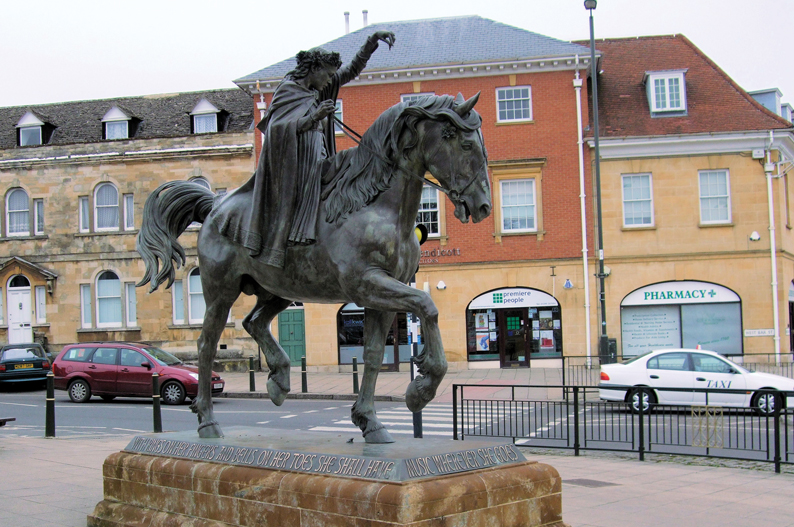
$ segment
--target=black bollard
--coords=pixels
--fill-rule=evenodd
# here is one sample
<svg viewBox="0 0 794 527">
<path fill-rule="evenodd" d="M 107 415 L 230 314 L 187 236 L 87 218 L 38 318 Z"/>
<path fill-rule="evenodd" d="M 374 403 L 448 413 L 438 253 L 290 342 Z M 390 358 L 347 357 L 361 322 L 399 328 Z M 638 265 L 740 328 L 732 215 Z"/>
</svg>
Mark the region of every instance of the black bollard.
<svg viewBox="0 0 794 527">
<path fill-rule="evenodd" d="M 152 375 L 152 385 L 153 393 L 152 391 L 153 407 L 153 422 L 154 432 L 158 433 L 162 432 L 161 405 L 159 385 L 159 374 L 155 372 Z"/>
<path fill-rule="evenodd" d="M 249 391 L 254 393 L 255 389 L 255 378 L 254 363 L 254 359 L 252 355 L 249 359 Z"/>
<path fill-rule="evenodd" d="M 357 357 L 354 356 L 352 359 L 353 381 L 353 394 L 359 394 L 359 385 L 358 366 Z"/>
<path fill-rule="evenodd" d="M 308 393 L 307 373 L 307 369 L 306 358 L 304 355 L 301 359 L 301 368 L 302 382 L 301 381 L 302 388 L 302 393 Z"/>
<path fill-rule="evenodd" d="M 50 438 L 56 436 L 55 427 L 55 409 L 54 386 L 54 373 L 51 371 L 47 373 L 46 380 L 46 406 L 45 429 L 45 437 Z"/>
</svg>

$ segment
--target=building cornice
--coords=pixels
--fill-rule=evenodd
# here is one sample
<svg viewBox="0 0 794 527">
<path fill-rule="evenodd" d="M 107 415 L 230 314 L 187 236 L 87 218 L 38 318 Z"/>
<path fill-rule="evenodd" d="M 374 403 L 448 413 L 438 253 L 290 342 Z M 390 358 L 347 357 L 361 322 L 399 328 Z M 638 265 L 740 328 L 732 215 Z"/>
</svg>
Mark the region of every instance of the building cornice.
<svg viewBox="0 0 794 527">
<path fill-rule="evenodd" d="M 203 146 L 188 146 L 154 149 L 150 148 L 130 149 L 125 148 L 116 150 L 101 152 L 32 157 L 4 159 L 0 159 L 0 170 L 26 168 L 47 165 L 81 165 L 114 162 L 147 161 L 175 158 L 187 158 L 221 156 L 252 155 L 254 146 L 252 142 L 243 144 Z"/>
<path fill-rule="evenodd" d="M 769 131 L 747 131 L 745 132 L 721 132 L 656 136 L 638 136 L 614 138 L 599 138 L 599 147 L 602 160 L 656 157 L 669 157 L 685 155 L 703 155 L 745 152 L 769 147 Z M 794 129 L 774 130 L 773 150 L 779 150 L 789 159 L 794 159 Z M 594 138 L 587 138 L 589 147 L 594 148 Z"/>
<path fill-rule="evenodd" d="M 375 70 L 366 70 L 347 85 L 356 86 L 438 80 L 456 79 L 525 73 L 533 73 L 572 70 L 588 70 L 590 57 L 572 55 L 568 56 L 545 57 L 508 61 L 483 62 L 463 64 L 459 63 L 442 65 L 435 65 L 407 68 Z M 239 87 L 252 95 L 274 92 L 283 77 L 275 77 L 235 82 Z"/>
</svg>

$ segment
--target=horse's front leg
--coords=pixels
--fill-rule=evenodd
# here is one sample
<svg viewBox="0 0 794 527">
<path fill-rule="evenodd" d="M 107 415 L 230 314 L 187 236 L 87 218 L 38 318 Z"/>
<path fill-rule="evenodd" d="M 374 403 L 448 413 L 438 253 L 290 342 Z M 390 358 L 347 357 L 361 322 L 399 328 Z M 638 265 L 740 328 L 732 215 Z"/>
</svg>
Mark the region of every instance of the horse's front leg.
<svg viewBox="0 0 794 527">
<path fill-rule="evenodd" d="M 207 306 L 201 333 L 198 342 L 199 371 L 198 390 L 198 395 L 191 405 L 192 411 L 197 414 L 199 423 L 198 432 L 201 438 L 218 438 L 223 437 L 222 431 L 214 416 L 211 387 L 212 368 L 217 349 L 217 344 L 224 328 L 232 305 L 235 299 L 224 298 L 220 299 L 215 298 L 210 300 Z"/>
<path fill-rule="evenodd" d="M 367 443 L 391 443 L 395 441 L 377 418 L 374 406 L 374 397 L 377 378 L 383 361 L 386 338 L 395 316 L 395 312 L 387 312 L 365 309 L 364 328 L 364 371 L 361 388 L 356 402 L 351 409 L 352 422 L 360 428 Z"/>
<path fill-rule="evenodd" d="M 406 393 L 406 405 L 413 412 L 418 412 L 423 408 L 435 397 L 436 391 L 448 368 L 438 325 L 438 310 L 429 295 L 423 291 L 410 287 L 380 271 L 370 271 L 361 278 L 355 291 L 351 296 L 357 304 L 376 310 L 396 312 L 402 311 L 417 314 L 421 321 L 425 343 L 423 349 L 415 360 L 420 374 L 409 384 Z"/>
</svg>

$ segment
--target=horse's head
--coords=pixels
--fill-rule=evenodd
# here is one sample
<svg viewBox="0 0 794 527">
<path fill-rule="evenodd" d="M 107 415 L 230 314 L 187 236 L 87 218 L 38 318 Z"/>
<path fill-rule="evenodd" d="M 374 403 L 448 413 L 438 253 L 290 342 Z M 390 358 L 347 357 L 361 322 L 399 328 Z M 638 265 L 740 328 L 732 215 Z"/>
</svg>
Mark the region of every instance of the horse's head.
<svg viewBox="0 0 794 527">
<path fill-rule="evenodd" d="M 481 131 L 481 118 L 473 108 L 479 98 L 479 93 L 468 100 L 459 94 L 449 111 L 439 113 L 438 119 L 424 121 L 425 136 L 422 141 L 425 165 L 429 171 L 440 183 L 455 206 L 454 216 L 466 224 L 470 215 L 476 224 L 490 215 L 492 203 L 487 167 L 487 154 Z"/>
</svg>

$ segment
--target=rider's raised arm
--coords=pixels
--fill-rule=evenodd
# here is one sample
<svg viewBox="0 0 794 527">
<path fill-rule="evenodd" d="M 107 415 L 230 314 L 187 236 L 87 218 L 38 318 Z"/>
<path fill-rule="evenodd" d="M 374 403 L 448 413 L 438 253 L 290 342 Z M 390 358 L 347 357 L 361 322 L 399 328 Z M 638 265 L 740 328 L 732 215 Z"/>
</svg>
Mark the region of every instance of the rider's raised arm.
<svg viewBox="0 0 794 527">
<path fill-rule="evenodd" d="M 378 49 L 380 40 L 388 44 L 390 49 L 394 42 L 395 38 L 393 33 L 389 32 L 381 31 L 373 34 L 367 38 L 367 40 L 350 63 L 344 65 L 337 71 L 336 76 L 338 80 L 338 86 L 344 85 L 352 80 L 361 73 L 367 64 L 374 51 Z"/>
</svg>

